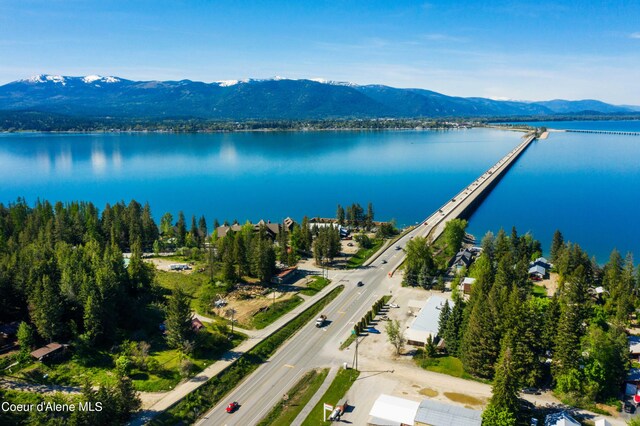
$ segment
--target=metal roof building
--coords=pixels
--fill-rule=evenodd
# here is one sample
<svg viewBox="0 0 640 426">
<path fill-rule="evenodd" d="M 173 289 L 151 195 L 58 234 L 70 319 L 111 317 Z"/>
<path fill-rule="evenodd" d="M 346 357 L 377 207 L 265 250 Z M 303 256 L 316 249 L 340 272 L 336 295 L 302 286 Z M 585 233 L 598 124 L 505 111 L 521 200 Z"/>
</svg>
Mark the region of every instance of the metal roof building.
<svg viewBox="0 0 640 426">
<path fill-rule="evenodd" d="M 422 308 L 405 334 L 407 341 L 407 343 L 418 346 L 424 346 L 427 340 L 428 336 L 435 338 L 438 331 L 440 312 L 447 299 L 437 296 L 431 296 L 427 301 L 423 308 Z"/>
<path fill-rule="evenodd" d="M 432 426 L 481 426 L 482 422 L 482 412 L 480 411 L 442 403 L 429 399 L 425 399 L 420 404 L 415 417 L 415 426 L 421 426 L 425 425 Z"/>
</svg>

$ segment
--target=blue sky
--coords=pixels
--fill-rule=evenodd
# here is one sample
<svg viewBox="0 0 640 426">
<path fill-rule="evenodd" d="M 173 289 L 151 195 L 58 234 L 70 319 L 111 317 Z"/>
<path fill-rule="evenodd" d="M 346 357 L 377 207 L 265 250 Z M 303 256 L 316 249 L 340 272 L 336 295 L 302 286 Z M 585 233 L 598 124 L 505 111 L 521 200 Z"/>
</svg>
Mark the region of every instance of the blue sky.
<svg viewBox="0 0 640 426">
<path fill-rule="evenodd" d="M 362 0 L 266 1 L 153 0 L 107 1 L 51 0 L 0 0 L 0 84 L 41 73 L 69 75 L 113 75 L 136 80 L 190 79 L 209 82 L 219 80 L 281 76 L 287 78 L 320 78 L 366 84 L 378 83 L 399 87 L 420 87 L 451 95 L 534 100 L 594 98 L 617 104 L 640 104 L 640 2 L 636 0 L 526 1 L 433 1 L 423 2 Z"/>
</svg>

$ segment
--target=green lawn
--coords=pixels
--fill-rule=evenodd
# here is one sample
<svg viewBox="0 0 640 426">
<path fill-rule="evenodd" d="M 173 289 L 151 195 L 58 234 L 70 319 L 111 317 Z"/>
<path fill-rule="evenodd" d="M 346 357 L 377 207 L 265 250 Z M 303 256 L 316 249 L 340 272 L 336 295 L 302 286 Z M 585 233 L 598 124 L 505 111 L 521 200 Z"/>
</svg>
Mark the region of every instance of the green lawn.
<svg viewBox="0 0 640 426">
<path fill-rule="evenodd" d="M 302 424 L 304 426 L 329 425 L 332 423 L 328 422 L 322 422 L 323 414 L 323 404 L 327 403 L 335 406 L 345 395 L 359 375 L 359 371 L 353 369 L 343 370 L 345 369 L 340 369 L 333 381 L 316 406 L 312 410 L 309 415 Z"/>
<path fill-rule="evenodd" d="M 364 262 L 368 259 L 381 248 L 384 243 L 384 239 L 374 239 L 372 248 L 366 249 L 361 249 L 352 257 L 351 257 L 347 263 L 347 269 L 353 269 L 362 266 Z"/>
<path fill-rule="evenodd" d="M 312 296 L 319 292 L 331 282 L 326 278 L 317 276 L 313 276 L 305 288 L 300 291 L 301 294 L 309 296 Z"/>
<path fill-rule="evenodd" d="M 547 292 L 545 287 L 539 285 L 533 284 L 532 285 L 531 289 L 534 297 L 546 298 L 547 296 Z"/>
<path fill-rule="evenodd" d="M 455 357 L 449 356 L 438 356 L 434 358 L 426 359 L 424 357 L 423 352 L 420 348 L 414 357 L 414 360 L 418 366 L 427 370 L 465 379 L 478 380 L 465 371 L 461 360 Z"/>
<path fill-rule="evenodd" d="M 121 354 L 117 352 L 113 354 L 106 350 L 88 348 L 82 351 L 76 350 L 69 359 L 63 361 L 45 364 L 36 362 L 17 372 L 15 376 L 33 383 L 50 384 L 69 386 L 81 386 L 86 378 L 96 385 L 108 383 L 115 379 L 115 361 Z M 135 388 L 140 391 L 156 392 L 169 390 L 176 386 L 182 379 L 179 372 L 181 356 L 178 350 L 167 347 L 163 337 L 158 336 L 148 342 L 151 344 L 146 364 L 154 366 L 142 369 L 133 365 L 129 373 Z M 235 332 L 232 341 L 227 340 L 226 336 L 218 333 L 214 326 L 206 324 L 205 329 L 200 331 L 196 337 L 199 343 L 194 352 L 186 357 L 193 365 L 192 374 L 196 374 L 221 357 L 223 353 L 242 342 L 247 336 Z"/>
<path fill-rule="evenodd" d="M 287 401 L 281 400 L 275 405 L 265 418 L 258 423 L 258 426 L 289 426 L 307 404 L 325 380 L 329 370 L 325 368 L 319 371 L 315 370 L 310 371 L 303 376 L 288 392 L 289 399 Z"/>
<path fill-rule="evenodd" d="M 251 328 L 262 329 L 269 325 L 285 314 L 289 312 L 304 301 L 301 297 L 297 296 L 281 301 L 276 301 L 274 304 L 270 305 L 268 309 L 253 316 L 249 325 Z"/>
</svg>

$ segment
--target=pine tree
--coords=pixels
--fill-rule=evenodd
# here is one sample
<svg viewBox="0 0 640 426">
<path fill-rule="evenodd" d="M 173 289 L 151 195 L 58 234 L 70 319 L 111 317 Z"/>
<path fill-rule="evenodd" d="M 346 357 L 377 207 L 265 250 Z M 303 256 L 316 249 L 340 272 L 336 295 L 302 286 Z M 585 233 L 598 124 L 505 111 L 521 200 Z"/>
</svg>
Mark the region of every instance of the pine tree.
<svg viewBox="0 0 640 426">
<path fill-rule="evenodd" d="M 463 322 L 464 302 L 460 301 L 457 301 L 452 309 L 451 313 L 444 332 L 444 338 L 447 351 L 451 356 L 459 356 L 461 351 L 462 328 Z"/>
<path fill-rule="evenodd" d="M 62 319 L 64 311 L 63 305 L 58 286 L 46 275 L 38 279 L 31 294 L 30 301 L 30 310 L 31 318 L 38 332 L 42 337 L 50 342 L 61 336 L 64 330 L 64 325 Z"/>
<path fill-rule="evenodd" d="M 184 213 L 180 210 L 178 220 L 176 224 L 176 229 L 177 247 L 184 247 L 186 242 L 186 223 Z"/>
<path fill-rule="evenodd" d="M 483 415 L 483 424 L 497 425 L 502 423 L 496 420 L 500 419 L 505 424 L 513 425 L 517 424 L 514 420 L 518 418 L 520 405 L 518 391 L 519 387 L 518 380 L 512 353 L 510 347 L 505 347 L 502 351 L 496 367 L 496 372 L 492 390 L 492 395 L 488 406 Z"/>
<path fill-rule="evenodd" d="M 192 318 L 188 295 L 183 291 L 181 287 L 176 287 L 169 298 L 167 305 L 165 322 L 167 343 L 170 347 L 182 349 L 187 341 L 191 340 L 192 334 L 191 322 Z"/>
<path fill-rule="evenodd" d="M 339 225 L 344 226 L 345 222 L 345 212 L 343 207 L 339 204 L 337 205 L 336 218 Z"/>
<path fill-rule="evenodd" d="M 494 366 L 499 354 L 500 339 L 489 304 L 481 302 L 475 302 L 473 306 L 462 340 L 462 360 L 466 371 L 478 377 L 485 378 L 489 378 L 493 377 L 494 371 Z"/>
<path fill-rule="evenodd" d="M 559 230 L 555 230 L 553 237 L 550 252 L 550 261 L 553 263 L 557 262 L 559 256 L 561 251 L 564 247 L 564 239 L 562 234 Z"/>
<path fill-rule="evenodd" d="M 84 335 L 90 343 L 94 343 L 98 340 L 102 332 L 102 327 L 101 323 L 102 317 L 101 306 L 99 296 L 95 290 L 87 296 L 84 307 L 84 313 L 83 320 L 85 332 Z"/>
<path fill-rule="evenodd" d="M 371 230 L 373 226 L 374 216 L 373 204 L 369 201 L 367 209 L 367 213 L 365 217 L 365 229 L 367 230 Z"/>
<path fill-rule="evenodd" d="M 33 329 L 24 321 L 20 323 L 17 332 L 17 340 L 20 347 L 20 353 L 24 355 L 29 353 L 32 349 L 35 343 L 35 341 L 33 333 Z"/>
<path fill-rule="evenodd" d="M 443 337 L 451 314 L 451 309 L 448 300 L 446 300 L 444 305 L 441 310 L 439 317 L 438 336 Z"/>
</svg>

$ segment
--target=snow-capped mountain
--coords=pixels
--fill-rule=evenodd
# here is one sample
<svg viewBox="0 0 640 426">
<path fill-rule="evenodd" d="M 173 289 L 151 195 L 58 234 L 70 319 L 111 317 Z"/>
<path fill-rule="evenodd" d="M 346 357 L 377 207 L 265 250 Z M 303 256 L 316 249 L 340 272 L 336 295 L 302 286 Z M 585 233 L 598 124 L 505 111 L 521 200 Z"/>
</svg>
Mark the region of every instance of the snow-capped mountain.
<svg viewBox="0 0 640 426">
<path fill-rule="evenodd" d="M 224 80 L 207 83 L 188 80 L 172 81 L 134 81 L 112 76 L 89 75 L 81 77 L 42 74 L 0 86 L 0 110 L 13 111 L 21 110 L 51 112 L 81 117 L 118 117 L 235 119 L 307 119 L 340 118 L 419 117 L 551 115 L 555 113 L 579 113 L 586 110 L 592 113 L 622 113 L 633 112 L 631 108 L 615 106 L 596 101 L 568 101 L 530 102 L 454 97 L 423 89 L 400 89 L 382 85 L 360 85 L 316 78 L 295 80 L 279 77 L 264 79 Z"/>
</svg>

